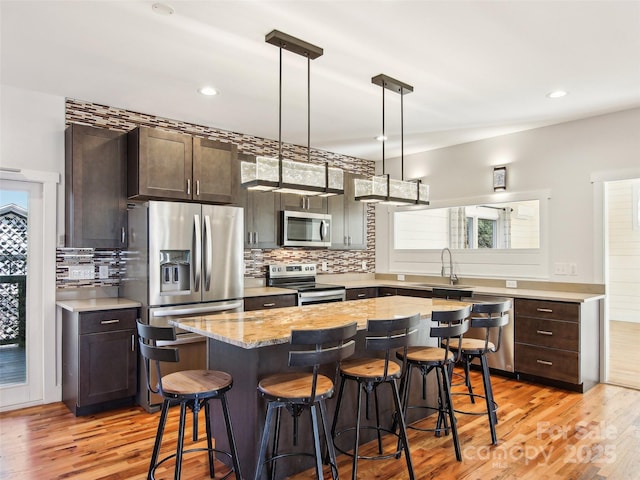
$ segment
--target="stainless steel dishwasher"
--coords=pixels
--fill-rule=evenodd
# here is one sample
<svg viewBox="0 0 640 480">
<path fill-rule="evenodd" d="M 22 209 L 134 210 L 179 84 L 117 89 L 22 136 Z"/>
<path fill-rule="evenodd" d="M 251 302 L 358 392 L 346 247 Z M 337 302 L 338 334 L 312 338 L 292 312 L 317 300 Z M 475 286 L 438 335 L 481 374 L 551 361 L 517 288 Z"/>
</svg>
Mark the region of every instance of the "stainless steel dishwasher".
<svg viewBox="0 0 640 480">
<path fill-rule="evenodd" d="M 508 312 L 509 318 L 509 322 L 503 329 L 500 349 L 496 352 L 487 355 L 489 368 L 514 373 L 514 331 L 513 298 L 505 297 L 499 297 L 474 293 L 471 299 L 474 302 L 482 302 L 487 303 L 511 300 L 511 308 Z M 475 328 L 470 328 L 465 337 L 472 338 L 485 339 L 485 329 Z M 490 334 L 489 340 L 497 345 L 498 337 L 498 331 L 494 329 Z M 479 365 L 477 358 L 473 363 Z"/>
</svg>

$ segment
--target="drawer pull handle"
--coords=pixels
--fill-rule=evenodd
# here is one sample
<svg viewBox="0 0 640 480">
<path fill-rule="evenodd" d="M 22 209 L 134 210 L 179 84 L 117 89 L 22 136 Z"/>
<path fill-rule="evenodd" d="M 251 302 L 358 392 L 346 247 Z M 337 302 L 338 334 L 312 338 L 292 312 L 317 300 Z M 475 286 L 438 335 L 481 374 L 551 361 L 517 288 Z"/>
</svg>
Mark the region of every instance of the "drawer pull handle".
<svg viewBox="0 0 640 480">
<path fill-rule="evenodd" d="M 275 303 L 267 303 L 263 304 L 263 307 L 272 307 L 276 305 Z"/>
<path fill-rule="evenodd" d="M 135 352 L 135 336 L 133 333 L 131 336 L 131 351 L 134 352 Z"/>
<path fill-rule="evenodd" d="M 544 308 L 537 308 L 538 313 L 539 312 L 548 313 L 553 313 L 553 311 L 552 309 Z"/>
<path fill-rule="evenodd" d="M 543 365 L 552 366 L 553 364 L 553 362 L 538 359 L 537 362 L 538 363 Z"/>
<path fill-rule="evenodd" d="M 120 320 L 118 319 L 114 319 L 112 320 L 102 320 L 100 323 L 103 325 L 119 323 Z"/>
<path fill-rule="evenodd" d="M 550 331 L 538 330 L 537 329 L 537 333 L 543 335 L 552 336 L 553 334 L 554 333 Z"/>
<path fill-rule="evenodd" d="M 365 293 L 361 293 L 357 295 L 358 298 L 362 298 L 366 296 L 366 294 Z"/>
</svg>

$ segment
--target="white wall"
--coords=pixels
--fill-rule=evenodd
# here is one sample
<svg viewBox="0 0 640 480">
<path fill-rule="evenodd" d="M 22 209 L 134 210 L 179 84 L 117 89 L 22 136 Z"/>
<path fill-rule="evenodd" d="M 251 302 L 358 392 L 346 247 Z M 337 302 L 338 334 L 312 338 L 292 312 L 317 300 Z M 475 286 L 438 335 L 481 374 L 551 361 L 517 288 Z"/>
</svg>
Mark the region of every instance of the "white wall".
<svg viewBox="0 0 640 480">
<path fill-rule="evenodd" d="M 57 235 L 64 235 L 64 154 L 65 98 L 21 89 L 2 84 L 0 90 L 0 166 L 5 167 L 59 173 L 57 212 Z"/>
<path fill-rule="evenodd" d="M 547 191 L 550 195 L 547 223 L 540 228 L 547 228 L 548 242 L 547 251 L 540 257 L 542 263 L 533 276 L 543 276 L 555 281 L 586 283 L 602 283 L 602 242 L 592 240 L 602 235 L 599 231 L 602 227 L 595 185 L 591 181 L 593 173 L 623 171 L 633 175 L 640 171 L 640 107 L 623 111 L 488 139 L 412 155 L 405 156 L 405 179 L 424 178 L 431 188 L 432 204 L 454 202 L 459 199 L 495 197 L 495 201 L 501 201 L 502 197 L 492 193 L 492 168 L 496 165 L 508 165 L 508 193 Z M 380 273 L 401 273 L 390 252 L 389 219 L 385 209 L 379 207 L 376 216 L 376 271 Z M 555 275 L 553 267 L 556 262 L 576 263 L 577 276 Z M 505 276 L 531 278 L 530 270 L 523 268 L 513 270 L 505 267 Z M 389 160 L 388 172 L 398 171 L 399 159 Z M 437 269 L 434 264 L 421 273 L 434 274 L 439 271 L 439 256 Z M 465 276 L 465 264 L 458 265 L 458 274 Z M 490 276 L 500 276 L 495 269 Z"/>
</svg>

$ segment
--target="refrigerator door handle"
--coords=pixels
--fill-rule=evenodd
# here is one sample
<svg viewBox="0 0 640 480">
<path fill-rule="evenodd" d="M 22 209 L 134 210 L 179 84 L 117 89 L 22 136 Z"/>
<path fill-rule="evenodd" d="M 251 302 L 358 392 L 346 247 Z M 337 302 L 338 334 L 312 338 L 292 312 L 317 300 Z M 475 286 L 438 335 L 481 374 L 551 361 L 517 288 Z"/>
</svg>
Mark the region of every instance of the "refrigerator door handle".
<svg viewBox="0 0 640 480">
<path fill-rule="evenodd" d="M 203 241 L 204 245 L 204 267 L 205 281 L 204 290 L 209 292 L 211 285 L 212 263 L 213 256 L 212 247 L 211 224 L 210 216 L 205 214 L 204 219 L 204 237 Z"/>
<path fill-rule="evenodd" d="M 197 292 L 200 290 L 200 286 L 202 271 L 202 261 L 201 228 L 200 215 L 194 215 L 193 234 L 192 242 L 194 255 L 193 263 L 194 265 L 194 291 Z"/>
</svg>

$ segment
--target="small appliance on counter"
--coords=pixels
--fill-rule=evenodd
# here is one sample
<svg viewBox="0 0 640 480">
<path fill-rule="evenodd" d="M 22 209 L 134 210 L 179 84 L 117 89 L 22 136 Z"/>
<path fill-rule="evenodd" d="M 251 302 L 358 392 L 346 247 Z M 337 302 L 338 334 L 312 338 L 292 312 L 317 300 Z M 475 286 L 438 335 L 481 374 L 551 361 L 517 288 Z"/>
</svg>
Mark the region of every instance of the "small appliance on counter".
<svg viewBox="0 0 640 480">
<path fill-rule="evenodd" d="M 297 290 L 297 305 L 306 305 L 311 304 L 344 301 L 346 297 L 346 290 L 344 286 L 316 283 L 316 264 L 275 264 L 268 267 L 267 276 L 267 286 L 285 288 Z"/>
<path fill-rule="evenodd" d="M 133 204 L 129 210 L 129 250 L 126 256 L 125 274 L 121 284 L 121 295 L 141 303 L 141 321 L 155 325 L 168 325 L 169 320 L 182 317 L 243 310 L 244 278 L 243 244 L 244 210 L 239 207 L 156 201 Z M 180 362 L 172 366 L 180 370 L 206 368 L 206 338 L 177 328 L 175 344 L 180 346 Z M 160 408 L 162 397 L 148 393 L 146 379 L 141 371 L 137 398 L 141 406 L 150 411 Z"/>
</svg>

